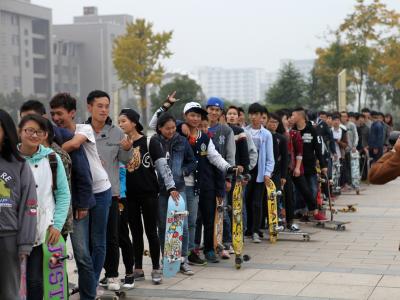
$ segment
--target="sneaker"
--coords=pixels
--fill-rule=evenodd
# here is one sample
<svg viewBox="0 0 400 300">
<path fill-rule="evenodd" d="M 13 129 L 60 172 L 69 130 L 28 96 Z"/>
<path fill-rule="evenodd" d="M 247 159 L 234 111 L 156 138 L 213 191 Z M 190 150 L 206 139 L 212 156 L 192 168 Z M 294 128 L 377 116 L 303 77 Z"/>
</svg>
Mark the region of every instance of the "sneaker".
<svg viewBox="0 0 400 300">
<path fill-rule="evenodd" d="M 262 231 L 258 231 L 258 234 L 260 239 L 264 238 L 264 233 Z M 266 229 L 268 229 L 267 227 Z"/>
<path fill-rule="evenodd" d="M 119 279 L 115 277 L 116 278 L 108 278 L 108 284 L 107 289 L 111 291 L 116 291 L 120 289 Z"/>
<path fill-rule="evenodd" d="M 300 229 L 300 228 L 298 224 L 292 223 L 294 224 L 288 224 L 287 227 L 290 231 L 299 231 Z"/>
<path fill-rule="evenodd" d="M 134 274 L 129 274 L 131 275 L 126 275 L 124 280 L 123 287 L 124 288 L 129 288 L 129 289 L 134 287 L 135 279 Z"/>
<path fill-rule="evenodd" d="M 199 256 L 195 251 L 191 251 L 189 256 L 188 257 L 189 264 L 192 265 L 199 266 L 203 266 L 207 264 L 207 262 L 199 257 Z"/>
<path fill-rule="evenodd" d="M 191 276 L 194 275 L 194 272 L 193 272 L 188 264 L 189 263 L 183 262 L 185 263 L 181 263 L 180 268 L 180 272 L 185 275 Z"/>
<path fill-rule="evenodd" d="M 154 270 L 151 272 L 152 282 L 157 285 L 161 283 L 162 281 L 162 271 L 160 270 Z"/>
<path fill-rule="evenodd" d="M 313 218 L 317 221 L 326 221 L 327 219 L 324 214 L 323 214 L 320 212 L 319 212 L 315 214 L 314 213 Z"/>
<path fill-rule="evenodd" d="M 230 259 L 229 251 L 227 250 L 222 250 L 220 253 L 220 257 L 223 259 Z"/>
<path fill-rule="evenodd" d="M 309 222 L 310 220 L 309 216 L 305 215 L 303 215 L 300 219 L 299 221 L 302 222 Z"/>
<path fill-rule="evenodd" d="M 145 276 L 143 271 L 134 271 L 134 280 L 137 281 L 143 281 L 145 280 Z"/>
<path fill-rule="evenodd" d="M 234 254 L 235 252 L 232 246 L 233 245 L 230 245 L 228 250 L 229 254 Z"/>
<path fill-rule="evenodd" d="M 102 278 L 99 282 L 99 286 L 106 287 L 108 286 L 108 279 L 109 278 L 106 277 Z"/>
<path fill-rule="evenodd" d="M 205 257 L 208 262 L 213 263 L 218 263 L 219 261 L 216 256 L 214 251 L 212 250 L 210 251 L 206 253 L 205 252 Z"/>
<path fill-rule="evenodd" d="M 252 239 L 254 243 L 260 243 L 261 241 L 259 235 L 256 233 L 255 232 L 252 236 Z"/>
</svg>

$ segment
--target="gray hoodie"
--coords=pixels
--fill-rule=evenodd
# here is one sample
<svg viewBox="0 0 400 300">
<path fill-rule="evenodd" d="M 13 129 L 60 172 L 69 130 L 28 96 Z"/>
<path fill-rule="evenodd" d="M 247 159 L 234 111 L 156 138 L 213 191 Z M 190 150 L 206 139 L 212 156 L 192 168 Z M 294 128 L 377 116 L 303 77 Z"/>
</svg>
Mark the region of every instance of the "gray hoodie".
<svg viewBox="0 0 400 300">
<path fill-rule="evenodd" d="M 18 161 L 13 157 L 11 163 L 0 156 L 0 237 L 11 236 L 17 235 L 18 254 L 30 254 L 32 247 L 34 243 L 36 234 L 37 212 L 37 198 L 35 181 L 30 168 L 27 162 L 22 162 Z"/>
<path fill-rule="evenodd" d="M 112 187 L 112 196 L 120 196 L 119 162 L 126 164 L 129 160 L 132 155 L 132 150 L 128 151 L 123 150 L 120 144 L 121 141 L 125 136 L 122 130 L 114 125 L 110 124 L 111 119 L 108 121 L 100 132 L 95 134 L 97 150 L 101 159 L 103 166 L 107 173 Z"/>
</svg>

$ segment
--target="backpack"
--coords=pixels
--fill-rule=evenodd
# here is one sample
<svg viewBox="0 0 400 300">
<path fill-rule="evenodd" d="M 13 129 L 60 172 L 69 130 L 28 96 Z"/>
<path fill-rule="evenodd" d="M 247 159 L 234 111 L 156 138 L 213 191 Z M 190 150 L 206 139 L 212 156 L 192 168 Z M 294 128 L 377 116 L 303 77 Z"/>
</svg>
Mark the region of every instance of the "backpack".
<svg viewBox="0 0 400 300">
<path fill-rule="evenodd" d="M 57 173 L 58 163 L 55 151 L 51 153 L 49 153 L 47 157 L 48 157 L 51 171 L 52 175 L 52 188 L 53 194 L 57 188 Z M 54 200 L 56 201 L 55 197 Z"/>
</svg>

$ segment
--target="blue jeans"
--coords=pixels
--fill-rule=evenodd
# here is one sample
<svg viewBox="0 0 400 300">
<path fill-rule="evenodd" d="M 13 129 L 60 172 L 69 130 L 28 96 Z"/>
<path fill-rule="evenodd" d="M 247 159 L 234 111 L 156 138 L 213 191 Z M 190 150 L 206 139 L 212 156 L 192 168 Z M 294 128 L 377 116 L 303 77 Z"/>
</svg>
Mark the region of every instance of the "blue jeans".
<svg viewBox="0 0 400 300">
<path fill-rule="evenodd" d="M 308 185 L 310 188 L 313 198 L 312 198 L 315 202 L 316 204 L 316 200 L 318 191 L 318 178 L 317 174 L 312 174 L 310 175 L 305 175 L 306 180 Z"/>
<path fill-rule="evenodd" d="M 196 223 L 198 211 L 199 196 L 198 195 L 196 196 L 194 192 L 194 186 L 186 186 L 185 188 L 186 200 L 186 205 L 188 212 L 189 210 L 188 223 L 188 237 L 189 235 L 188 244 L 188 250 L 190 251 L 194 249 L 195 247 L 195 239 Z"/>
<path fill-rule="evenodd" d="M 158 225 L 159 231 L 159 235 L 161 250 L 162 253 L 164 253 L 165 236 L 166 224 L 166 220 L 168 204 L 169 195 L 164 194 L 160 194 L 159 197 L 159 227 Z M 183 232 L 182 249 L 181 256 L 185 258 L 188 254 L 189 233 L 188 232 L 188 217 L 185 217 L 183 227 Z M 180 192 L 180 196 L 181 195 L 185 202 L 185 209 L 187 209 L 185 192 Z"/>
<path fill-rule="evenodd" d="M 96 296 L 96 292 L 97 282 L 95 278 L 95 274 L 93 266 L 93 262 L 91 257 L 89 243 L 89 215 L 84 218 L 80 220 L 73 220 L 73 233 L 70 234 L 73 248 L 74 256 L 76 263 L 78 271 L 78 283 L 79 289 L 80 299 L 87 300 L 93 300 Z"/>
<path fill-rule="evenodd" d="M 230 245 L 232 242 L 232 231 L 231 220 L 230 216 L 231 212 L 229 212 L 226 210 L 224 210 L 223 217 L 223 241 L 224 245 Z M 228 204 L 232 206 L 232 198 L 230 199 L 229 200 L 228 193 L 226 193 L 224 199 L 224 207 L 228 207 Z M 234 183 L 232 183 L 232 192 L 234 188 Z"/>
<path fill-rule="evenodd" d="M 103 192 L 94 194 L 96 202 L 96 205 L 90 211 L 90 236 L 91 254 L 96 283 L 99 281 L 100 275 L 105 261 L 106 251 L 106 245 L 107 227 L 109 211 L 112 201 L 112 193 L 111 188 Z"/>
</svg>

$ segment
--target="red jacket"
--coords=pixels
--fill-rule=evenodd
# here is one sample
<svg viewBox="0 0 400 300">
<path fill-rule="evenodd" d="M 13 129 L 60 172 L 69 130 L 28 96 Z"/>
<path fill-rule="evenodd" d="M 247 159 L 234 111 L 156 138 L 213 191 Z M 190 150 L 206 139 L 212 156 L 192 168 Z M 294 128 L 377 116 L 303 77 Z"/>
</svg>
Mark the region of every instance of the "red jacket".
<svg viewBox="0 0 400 300">
<path fill-rule="evenodd" d="M 290 157 L 290 161 L 289 168 L 291 172 L 292 173 L 295 168 L 296 164 L 296 158 L 299 157 L 303 157 L 303 141 L 300 132 L 296 130 L 292 129 L 291 129 L 288 134 L 288 150 Z M 304 174 L 304 170 L 303 163 L 301 163 L 300 171 L 302 176 Z"/>
</svg>

